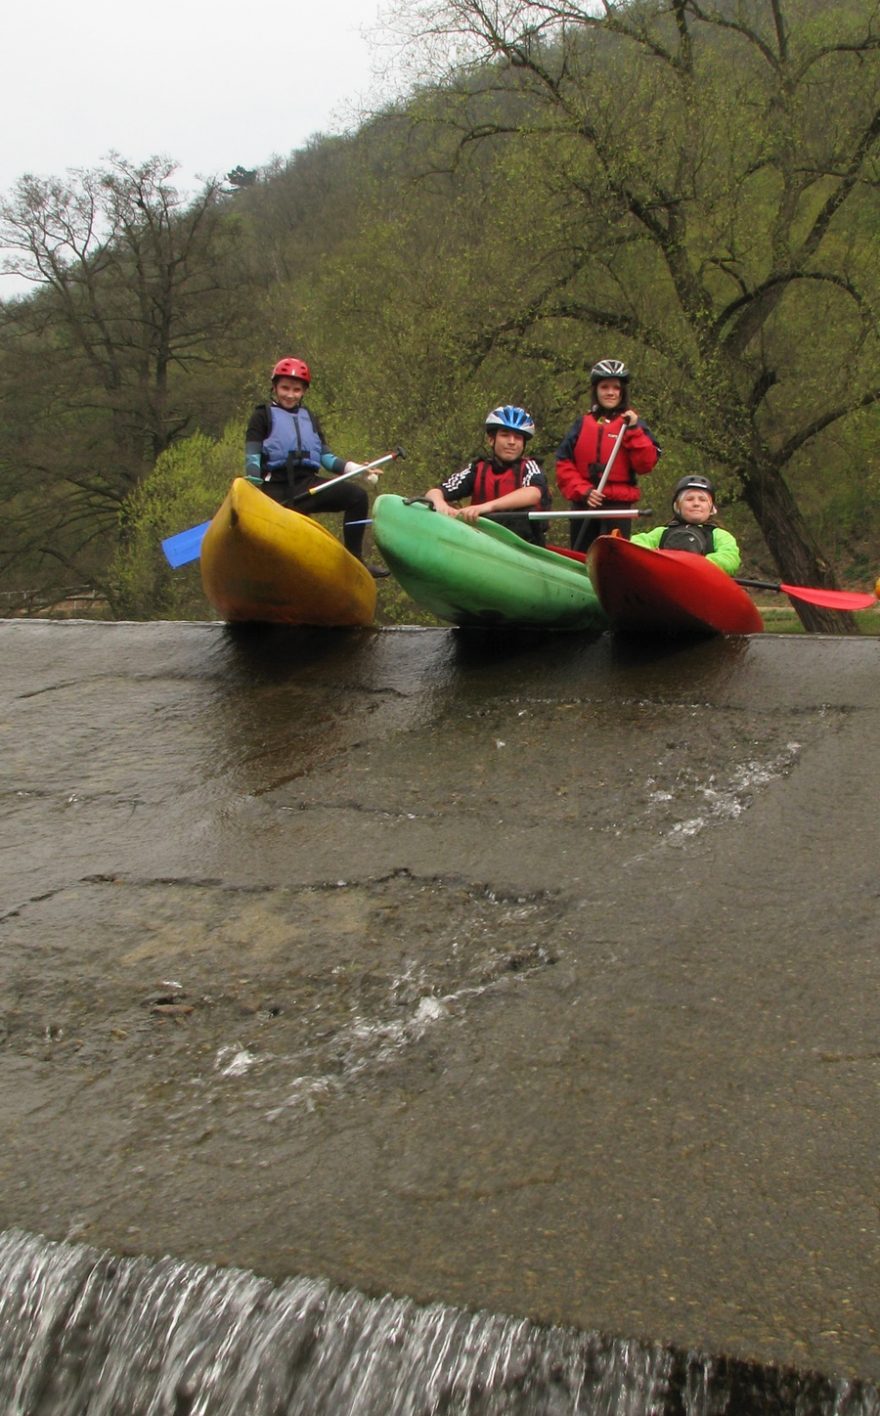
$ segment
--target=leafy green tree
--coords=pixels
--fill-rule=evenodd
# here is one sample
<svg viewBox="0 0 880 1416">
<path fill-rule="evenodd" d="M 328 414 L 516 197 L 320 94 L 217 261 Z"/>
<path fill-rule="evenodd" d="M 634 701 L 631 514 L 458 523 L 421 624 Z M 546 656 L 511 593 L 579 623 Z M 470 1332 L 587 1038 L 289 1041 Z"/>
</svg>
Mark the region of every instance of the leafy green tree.
<svg viewBox="0 0 880 1416">
<path fill-rule="evenodd" d="M 239 164 L 226 174 L 226 181 L 234 188 L 246 188 L 253 185 L 258 180 L 258 173 L 257 169 L 246 169 Z"/>
<path fill-rule="evenodd" d="M 198 564 L 171 570 L 161 550 L 161 540 L 210 519 L 223 499 L 233 478 L 242 471 L 242 427 L 232 423 L 219 440 L 200 433 L 174 444 L 160 456 L 151 474 L 138 486 L 124 505 L 121 518 L 122 540 L 105 580 L 115 617 L 130 619 L 204 619 L 209 613 L 201 588 Z"/>
<path fill-rule="evenodd" d="M 801 0 L 686 0 L 586 3 L 463 0 L 429 0 L 405 7 L 415 37 L 436 78 L 423 103 L 432 121 L 450 133 L 450 165 L 478 143 L 495 142 L 515 166 L 526 164 L 532 179 L 526 228 L 537 205 L 545 209 L 532 244 L 530 294 L 497 330 L 492 348 L 531 349 L 579 395 L 594 357 L 613 353 L 637 368 L 658 428 L 718 472 L 729 496 L 743 497 L 784 580 L 833 586 L 834 574 L 792 489 L 805 455 L 818 437 L 877 404 L 880 392 L 877 328 L 877 165 L 880 154 L 880 37 L 874 0 L 830 7 Z M 806 605 L 799 611 L 808 628 L 854 628 L 839 616 Z"/>
</svg>

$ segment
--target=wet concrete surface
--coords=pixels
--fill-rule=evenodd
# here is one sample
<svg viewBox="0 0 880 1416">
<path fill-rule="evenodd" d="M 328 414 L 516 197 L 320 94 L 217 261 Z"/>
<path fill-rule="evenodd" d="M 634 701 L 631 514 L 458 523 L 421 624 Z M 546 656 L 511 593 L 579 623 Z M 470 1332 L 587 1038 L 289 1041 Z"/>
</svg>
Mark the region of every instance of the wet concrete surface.
<svg viewBox="0 0 880 1416">
<path fill-rule="evenodd" d="M 0 885 L 0 1224 L 114 1249 L 243 1266 L 271 1276 L 319 1274 L 337 1283 L 877 1381 L 880 1284 L 878 886 L 873 831 L 879 792 L 878 640 L 772 637 L 649 647 L 587 636 L 510 642 L 434 629 L 312 635 L 281 631 L 232 634 L 220 625 L 2 623 Z"/>
</svg>

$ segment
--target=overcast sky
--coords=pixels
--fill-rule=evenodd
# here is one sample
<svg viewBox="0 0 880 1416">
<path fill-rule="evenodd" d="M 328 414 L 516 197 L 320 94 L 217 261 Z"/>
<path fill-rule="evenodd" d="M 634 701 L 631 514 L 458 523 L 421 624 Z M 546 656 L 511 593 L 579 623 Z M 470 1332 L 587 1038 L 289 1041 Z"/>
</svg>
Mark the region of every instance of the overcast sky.
<svg viewBox="0 0 880 1416">
<path fill-rule="evenodd" d="M 222 175 L 237 165 L 252 169 L 302 146 L 312 133 L 339 131 L 355 122 L 358 111 L 391 97 L 381 78 L 391 55 L 378 30 L 381 0 L 302 0 L 256 7 L 243 0 L 153 0 L 147 5 L 119 0 L 29 0 L 6 0 L 0 25 L 4 51 L 0 92 L 0 191 L 5 197 L 22 174 L 61 175 L 69 168 L 95 166 L 111 149 L 136 162 L 159 153 L 179 160 L 178 187 L 195 187 L 197 176 Z M 0 296 L 13 293 L 9 279 L 0 279 Z"/>
</svg>

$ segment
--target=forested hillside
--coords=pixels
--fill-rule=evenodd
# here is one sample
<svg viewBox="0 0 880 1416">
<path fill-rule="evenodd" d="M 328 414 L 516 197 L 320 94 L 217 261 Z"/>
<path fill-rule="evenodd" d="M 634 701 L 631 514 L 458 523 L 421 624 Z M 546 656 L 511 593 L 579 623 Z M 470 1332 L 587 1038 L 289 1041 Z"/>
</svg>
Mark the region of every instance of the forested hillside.
<svg viewBox="0 0 880 1416">
<path fill-rule="evenodd" d="M 295 353 L 312 364 L 310 403 L 322 416 L 333 449 L 364 460 L 403 442 L 408 460 L 388 474 L 388 489 L 417 492 L 475 452 L 486 410 L 503 400 L 526 404 L 539 426 L 534 448 L 552 473 L 552 452 L 583 404 L 590 366 L 600 356 L 622 357 L 633 371 L 632 400 L 665 447 L 644 499 L 665 517 L 670 486 L 683 471 L 711 472 L 720 485 L 726 523 L 742 538 L 751 566 L 803 585 L 875 580 L 880 526 L 878 507 L 880 62 L 880 6 L 873 0 L 718 0 L 583 4 L 409 0 L 398 7 L 424 74 L 408 98 L 345 137 L 324 138 L 253 175 L 236 171 L 184 202 L 175 194 L 173 162 L 110 159 L 102 170 L 53 179 L 24 178 L 0 207 L 0 234 L 15 268 L 34 279 L 34 293 L 0 306 L 0 482 L 4 519 L 0 590 L 50 600 L 69 585 L 94 585 L 119 616 L 204 614 L 196 576 L 164 568 L 157 539 L 207 517 L 240 465 L 244 423 L 278 356 Z M 805 624 L 840 631 L 842 617 L 804 606 Z"/>
</svg>

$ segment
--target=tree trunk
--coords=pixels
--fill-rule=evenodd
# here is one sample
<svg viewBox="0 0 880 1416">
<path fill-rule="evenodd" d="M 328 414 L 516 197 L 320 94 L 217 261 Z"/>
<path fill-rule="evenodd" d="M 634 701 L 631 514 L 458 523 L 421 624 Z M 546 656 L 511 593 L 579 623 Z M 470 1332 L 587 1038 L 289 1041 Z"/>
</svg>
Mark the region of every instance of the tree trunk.
<svg viewBox="0 0 880 1416">
<path fill-rule="evenodd" d="M 832 569 L 822 556 L 782 474 L 774 467 L 757 462 L 741 473 L 745 499 L 757 522 L 767 546 L 783 578 L 792 585 L 838 589 Z M 855 634 L 859 632 L 854 616 L 850 613 L 825 609 L 798 601 L 792 603 L 805 629 L 811 632 L 837 634 Z"/>
</svg>

